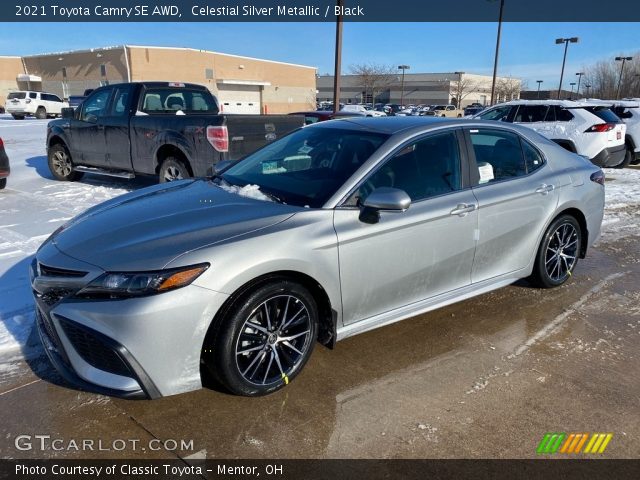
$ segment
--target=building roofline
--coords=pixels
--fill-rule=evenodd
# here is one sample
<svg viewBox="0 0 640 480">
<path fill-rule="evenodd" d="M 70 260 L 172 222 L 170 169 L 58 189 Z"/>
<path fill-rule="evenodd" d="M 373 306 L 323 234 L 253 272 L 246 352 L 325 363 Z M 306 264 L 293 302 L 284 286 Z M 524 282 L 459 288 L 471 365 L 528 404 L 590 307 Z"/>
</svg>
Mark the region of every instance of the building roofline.
<svg viewBox="0 0 640 480">
<path fill-rule="evenodd" d="M 225 53 L 203 49 L 199 49 L 187 47 L 178 47 L 156 46 L 134 45 L 125 45 L 125 47 L 132 48 L 166 49 L 169 50 L 185 50 L 208 53 L 225 56 L 245 59 L 272 63 L 317 70 L 317 67 L 273 60 L 259 58 L 239 55 Z"/>
</svg>

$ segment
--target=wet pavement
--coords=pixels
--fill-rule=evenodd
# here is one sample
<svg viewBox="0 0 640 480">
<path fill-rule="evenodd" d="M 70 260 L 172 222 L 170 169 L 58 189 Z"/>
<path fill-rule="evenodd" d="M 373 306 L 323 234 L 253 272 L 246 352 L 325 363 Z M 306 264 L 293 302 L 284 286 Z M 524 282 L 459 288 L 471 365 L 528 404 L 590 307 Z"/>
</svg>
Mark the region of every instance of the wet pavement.
<svg viewBox="0 0 640 480">
<path fill-rule="evenodd" d="M 152 401 L 127 401 L 74 390 L 57 377 L 42 354 L 32 333 L 26 353 L 28 358 L 2 359 L 5 369 L 0 376 L 0 457 L 5 458 L 198 458 L 533 458 L 538 444 L 546 432 L 611 432 L 614 436 L 602 458 L 637 458 L 640 448 L 640 250 L 638 235 L 599 243 L 578 266 L 571 282 L 555 290 L 537 290 L 523 281 L 503 289 L 340 342 L 333 351 L 318 346 L 304 371 L 290 386 L 270 396 L 252 399 L 236 397 L 209 389 Z M 44 449 L 34 435 L 46 435 Z M 82 440 L 93 441 L 92 448 L 81 448 Z M 29 435 L 18 442 L 23 451 L 15 446 L 18 435 Z M 158 440 L 168 445 L 160 451 Z"/>
</svg>

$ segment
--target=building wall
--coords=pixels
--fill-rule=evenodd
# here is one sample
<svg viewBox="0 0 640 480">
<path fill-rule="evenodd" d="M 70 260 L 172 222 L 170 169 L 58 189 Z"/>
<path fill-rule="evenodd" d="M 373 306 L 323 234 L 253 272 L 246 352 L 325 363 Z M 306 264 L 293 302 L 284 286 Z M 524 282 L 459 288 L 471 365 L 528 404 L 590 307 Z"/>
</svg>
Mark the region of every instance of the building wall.
<svg viewBox="0 0 640 480">
<path fill-rule="evenodd" d="M 71 95 L 82 95 L 86 88 L 96 88 L 102 84 L 107 82 L 111 83 L 126 82 L 128 77 L 124 47 L 109 48 L 59 53 L 24 57 L 27 73 L 40 76 L 42 80 L 42 90 L 53 93 L 66 98 Z M 66 68 L 66 80 L 63 74 L 63 68 Z"/>
<path fill-rule="evenodd" d="M 6 96 L 10 91 L 19 89 L 16 78 L 18 74 L 23 74 L 24 70 L 21 57 L 0 57 L 0 106 L 4 107 L 6 100 Z"/>
<path fill-rule="evenodd" d="M 404 93 L 402 85 L 402 74 L 392 75 L 391 84 L 378 92 L 374 102 L 386 103 L 423 104 L 427 105 L 456 103 L 456 99 L 458 95 L 458 83 L 460 76 L 454 73 L 419 73 L 415 74 L 406 74 L 404 80 Z M 469 74 L 464 73 L 462 77 L 462 108 L 476 102 L 485 105 L 490 103 L 492 76 Z M 363 99 L 362 79 L 355 75 L 344 75 L 341 79 L 341 103 L 361 103 Z M 318 101 L 333 101 L 333 76 L 320 76 L 318 80 Z M 520 80 L 503 77 L 497 77 L 497 85 L 513 85 L 508 95 L 500 95 L 497 88 L 496 101 L 503 101 L 507 99 L 517 98 L 519 92 Z M 367 92 L 368 96 L 370 101 L 371 93 Z"/>
<path fill-rule="evenodd" d="M 288 113 L 302 110 L 315 109 L 316 73 L 315 68 L 199 50 L 171 48 L 141 47 L 127 47 L 130 61 L 132 81 L 155 80 L 191 82 L 206 85 L 214 94 L 218 94 L 218 82 L 223 80 L 227 83 L 237 81 L 240 86 L 253 83 L 262 87 L 262 110 L 271 113 Z"/>
</svg>

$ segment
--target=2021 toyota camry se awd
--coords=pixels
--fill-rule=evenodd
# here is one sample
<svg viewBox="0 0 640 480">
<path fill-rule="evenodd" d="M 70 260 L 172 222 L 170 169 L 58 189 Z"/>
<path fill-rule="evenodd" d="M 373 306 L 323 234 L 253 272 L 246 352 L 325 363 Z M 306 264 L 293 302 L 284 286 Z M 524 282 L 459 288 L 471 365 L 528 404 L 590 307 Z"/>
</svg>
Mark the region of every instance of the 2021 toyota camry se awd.
<svg viewBox="0 0 640 480">
<path fill-rule="evenodd" d="M 604 202 L 604 175 L 599 168 L 527 128 L 496 122 L 407 117 L 344 119 L 304 127 L 272 143 L 209 178 L 183 180 L 135 191 L 91 208 L 55 232 L 38 250 L 31 268 L 39 331 L 48 354 L 58 369 L 81 386 L 119 396 L 155 398 L 196 389 L 209 374 L 233 393 L 250 396 L 272 392 L 289 383 L 303 368 L 317 342 L 332 346 L 335 341 L 501 287 L 528 276 L 541 288 L 562 285 L 600 233 Z"/>
</svg>

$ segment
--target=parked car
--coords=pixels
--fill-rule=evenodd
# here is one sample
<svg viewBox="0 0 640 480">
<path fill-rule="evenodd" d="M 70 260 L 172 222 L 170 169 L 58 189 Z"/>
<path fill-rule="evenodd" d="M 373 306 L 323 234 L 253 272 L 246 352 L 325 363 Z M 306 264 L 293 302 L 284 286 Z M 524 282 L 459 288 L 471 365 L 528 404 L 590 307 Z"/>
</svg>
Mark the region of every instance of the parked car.
<svg viewBox="0 0 640 480">
<path fill-rule="evenodd" d="M 366 116 L 375 117 L 386 116 L 385 112 L 380 112 L 367 107 L 363 105 L 344 105 L 340 111 L 343 112 L 349 112 L 349 113 L 353 112 L 360 113 Z"/>
<path fill-rule="evenodd" d="M 636 100 L 595 100 L 589 99 L 587 102 L 604 105 L 611 109 L 626 125 L 626 133 L 625 138 L 626 154 L 623 161 L 617 167 L 624 168 L 631 164 L 634 165 L 640 163 L 640 101 Z"/>
<path fill-rule="evenodd" d="M 468 117 L 473 116 L 483 111 L 485 107 L 481 106 L 468 106 L 464 108 L 463 115 L 465 117 L 470 116 Z"/>
<path fill-rule="evenodd" d="M 156 175 L 160 182 L 211 175 L 215 164 L 224 160 L 235 160 L 303 125 L 302 117 L 283 115 L 220 115 L 218 101 L 205 86 L 168 82 L 140 82 L 108 85 L 94 90 L 77 109 L 65 109 L 63 119 L 50 122 L 47 129 L 47 147 L 49 168 L 56 179 L 72 181 L 78 179 L 86 172 L 131 179 L 137 175 Z"/>
<path fill-rule="evenodd" d="M 9 160 L 4 147 L 4 143 L 1 137 L 0 140 L 0 190 L 5 188 L 7 183 L 7 179 L 10 174 L 10 167 Z"/>
<path fill-rule="evenodd" d="M 90 88 L 92 89 L 85 89 L 83 93 L 83 95 L 73 95 L 69 97 L 69 107 L 73 108 L 77 108 L 87 96 L 91 94 L 94 90 L 94 89 Z"/>
<path fill-rule="evenodd" d="M 527 128 L 495 122 L 409 117 L 320 122 L 296 131 L 251 154 L 210 179 L 191 179 L 134 191 L 91 208 L 56 231 L 37 251 L 30 271 L 37 310 L 37 325 L 46 351 L 59 371 L 87 388 L 114 395 L 159 397 L 197 389 L 210 374 L 233 393 L 250 396 L 268 394 L 290 383 L 301 372 L 317 341 L 331 347 L 339 340 L 505 286 L 527 276 L 540 287 L 555 287 L 569 280 L 578 261 L 599 236 L 604 206 L 604 175 L 599 168 Z"/>
<path fill-rule="evenodd" d="M 463 110 L 457 109 L 455 105 L 450 104 L 448 105 L 434 105 L 425 113 L 429 116 L 434 116 L 454 118 L 458 117 L 459 118 L 463 116 Z"/>
<path fill-rule="evenodd" d="M 364 113 L 355 111 L 346 111 L 342 110 L 334 113 L 333 111 L 319 111 L 297 112 L 291 113 L 288 115 L 297 115 L 304 116 L 304 124 L 307 125 L 319 122 L 324 121 L 335 119 L 353 117 L 362 117 L 366 116 Z"/>
<path fill-rule="evenodd" d="M 499 104 L 476 115 L 473 119 L 495 120 L 520 124 L 534 130 L 569 150 L 587 158 L 596 165 L 606 167 L 613 167 L 622 163 L 626 153 L 625 141 L 626 125 L 607 106 L 586 102 L 578 102 L 566 100 L 518 100 Z"/>
<path fill-rule="evenodd" d="M 7 112 L 12 115 L 14 119 L 22 120 L 27 116 L 32 115 L 39 119 L 45 119 L 48 117 L 53 117 L 60 116 L 63 108 L 70 106 L 56 95 L 44 92 L 26 91 L 16 91 L 8 93 L 5 107 Z"/>
</svg>

